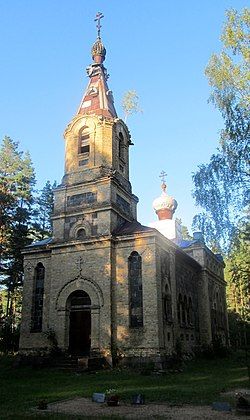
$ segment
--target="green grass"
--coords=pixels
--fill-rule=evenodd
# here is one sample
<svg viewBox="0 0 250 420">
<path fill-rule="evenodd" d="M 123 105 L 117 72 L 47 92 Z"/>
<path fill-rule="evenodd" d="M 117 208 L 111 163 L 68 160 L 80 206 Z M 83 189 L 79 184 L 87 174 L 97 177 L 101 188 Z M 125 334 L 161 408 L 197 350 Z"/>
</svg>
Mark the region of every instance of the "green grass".
<svg viewBox="0 0 250 420">
<path fill-rule="evenodd" d="M 144 393 L 147 402 L 166 402 L 173 404 L 191 403 L 196 404 L 208 404 L 220 399 L 220 392 L 247 387 L 248 383 L 247 369 L 244 362 L 244 357 L 239 353 L 227 358 L 212 360 L 206 360 L 202 359 L 190 362 L 185 367 L 183 372 L 160 376 L 156 375 L 145 376 L 126 370 L 100 371 L 96 373 L 90 373 L 76 374 L 72 372 L 65 372 L 51 368 L 34 369 L 27 367 L 13 368 L 13 358 L 0 357 L 0 419 L 14 418 L 19 419 L 26 418 L 32 414 L 31 408 L 36 406 L 39 400 L 44 399 L 48 402 L 65 399 L 73 398 L 78 396 L 91 397 L 93 392 L 103 392 L 110 388 L 116 388 L 122 399 L 129 401 L 133 393 Z M 69 416 L 50 415 L 49 418 L 64 419 L 69 419 Z M 72 419 L 79 419 L 79 416 L 72 416 Z"/>
</svg>

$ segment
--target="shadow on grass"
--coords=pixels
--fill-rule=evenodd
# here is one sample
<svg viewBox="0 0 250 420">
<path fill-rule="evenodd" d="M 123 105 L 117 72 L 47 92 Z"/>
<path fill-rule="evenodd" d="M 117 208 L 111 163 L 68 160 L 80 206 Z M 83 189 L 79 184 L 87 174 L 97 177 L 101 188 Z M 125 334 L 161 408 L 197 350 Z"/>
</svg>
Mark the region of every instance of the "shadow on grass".
<svg viewBox="0 0 250 420">
<path fill-rule="evenodd" d="M 220 393 L 235 388 L 243 388 L 248 386 L 247 369 L 242 359 L 236 355 L 227 358 L 216 360 L 198 360 L 190 362 L 186 365 L 183 372 L 160 375 L 143 376 L 133 371 L 126 370 L 100 371 L 93 374 L 76 374 L 72 372 L 64 372 L 54 368 L 34 369 L 27 367 L 13 368 L 13 358 L 0 357 L 0 418 L 9 419 L 25 419 L 29 417 L 45 418 L 44 414 L 32 414 L 30 410 L 38 405 L 39 400 L 50 402 L 78 397 L 91 397 L 93 392 L 104 392 L 109 388 L 115 388 L 123 400 L 127 401 L 131 400 L 131 396 L 136 393 L 144 393 L 147 402 L 167 402 L 171 404 L 181 404 L 185 403 L 196 404 L 210 404 L 215 400 L 220 400 Z M 58 419 L 82 418 L 78 416 L 49 415 L 46 411 L 46 417 Z"/>
</svg>

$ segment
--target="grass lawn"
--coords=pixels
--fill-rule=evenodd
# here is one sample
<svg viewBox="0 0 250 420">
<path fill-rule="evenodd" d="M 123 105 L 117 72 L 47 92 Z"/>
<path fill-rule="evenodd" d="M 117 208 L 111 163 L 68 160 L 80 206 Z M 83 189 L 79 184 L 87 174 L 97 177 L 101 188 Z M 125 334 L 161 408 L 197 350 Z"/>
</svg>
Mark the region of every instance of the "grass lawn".
<svg viewBox="0 0 250 420">
<path fill-rule="evenodd" d="M 27 367 L 13 368 L 13 358 L 1 356 L 0 361 L 0 419 L 24 419 L 33 414 L 31 408 L 36 406 L 38 401 L 44 399 L 48 402 L 80 396 L 91 397 L 93 392 L 103 392 L 110 388 L 115 388 L 123 400 L 130 399 L 133 393 L 144 393 L 147 402 L 153 401 L 166 402 L 173 404 L 191 403 L 196 404 L 208 404 L 221 399 L 225 400 L 225 397 L 220 397 L 220 392 L 241 388 L 247 388 L 249 385 L 247 371 L 243 354 L 237 353 L 229 357 L 212 360 L 202 359 L 186 363 L 183 372 L 164 375 L 154 375 L 146 376 L 126 370 L 100 371 L 93 373 L 78 374 L 71 372 L 66 372 L 51 368 L 34 369 Z M 49 418 L 64 419 L 69 418 L 69 416 L 54 415 Z"/>
</svg>

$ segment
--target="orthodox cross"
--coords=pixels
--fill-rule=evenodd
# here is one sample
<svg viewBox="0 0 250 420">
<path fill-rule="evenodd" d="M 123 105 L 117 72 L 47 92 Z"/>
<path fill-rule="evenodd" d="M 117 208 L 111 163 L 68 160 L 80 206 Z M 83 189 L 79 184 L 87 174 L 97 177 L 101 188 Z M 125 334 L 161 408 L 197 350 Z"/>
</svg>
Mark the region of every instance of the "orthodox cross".
<svg viewBox="0 0 250 420">
<path fill-rule="evenodd" d="M 29 262 L 23 267 L 26 268 L 26 269 L 29 273 L 32 269 L 32 266 L 30 262 Z"/>
<path fill-rule="evenodd" d="M 100 12 L 99 12 L 96 14 L 96 18 L 93 20 L 97 22 L 97 25 L 96 25 L 98 32 L 97 31 L 98 35 L 98 38 L 100 38 L 100 30 L 102 26 L 101 27 L 100 20 L 105 16 Z"/>
<path fill-rule="evenodd" d="M 161 179 L 163 184 L 164 182 L 165 184 L 166 179 L 164 178 L 168 175 L 167 174 L 163 169 L 159 176 Z"/>
<path fill-rule="evenodd" d="M 76 264 L 79 269 L 79 273 L 81 276 L 82 272 L 82 266 L 83 262 L 84 262 L 82 257 L 81 256 L 76 260 Z"/>
</svg>

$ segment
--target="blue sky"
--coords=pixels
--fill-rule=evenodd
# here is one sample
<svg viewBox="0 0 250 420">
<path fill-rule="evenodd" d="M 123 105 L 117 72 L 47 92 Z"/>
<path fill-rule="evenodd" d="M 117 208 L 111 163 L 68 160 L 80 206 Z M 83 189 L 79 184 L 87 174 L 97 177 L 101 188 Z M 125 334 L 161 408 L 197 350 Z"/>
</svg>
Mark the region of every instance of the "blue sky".
<svg viewBox="0 0 250 420">
<path fill-rule="evenodd" d="M 134 193 L 139 196 L 138 220 L 144 224 L 157 220 L 152 208 L 152 202 L 160 193 L 160 172 L 164 169 L 167 173 L 168 192 L 178 200 L 177 216 L 190 228 L 196 210 L 192 196 L 192 174 L 199 164 L 206 163 L 217 148 L 219 132 L 223 125 L 218 111 L 207 100 L 211 91 L 204 74 L 204 69 L 212 53 L 221 51 L 220 36 L 226 9 L 233 8 L 241 9 L 247 6 L 246 1 L 236 0 L 203 1 L 131 0 L 122 1 L 114 0 L 99 1 L 73 0 L 16 0 L 8 1 L 0 0 L 0 43 L 1 47 L 0 80 L 0 139 L 7 135 L 20 143 L 20 149 L 30 151 L 34 165 L 39 189 L 47 180 L 60 182 L 64 171 L 64 154 L 63 131 L 76 112 L 87 83 L 85 68 L 91 63 L 90 49 L 96 38 L 94 18 L 98 11 L 103 12 L 102 29 L 102 39 L 108 52 L 105 63 L 110 75 L 109 88 L 113 91 L 118 116 L 123 117 L 121 101 L 125 91 L 133 89 L 137 91 L 143 113 L 132 116 L 127 121 L 134 144 L 130 152 L 130 176 Z"/>
</svg>

